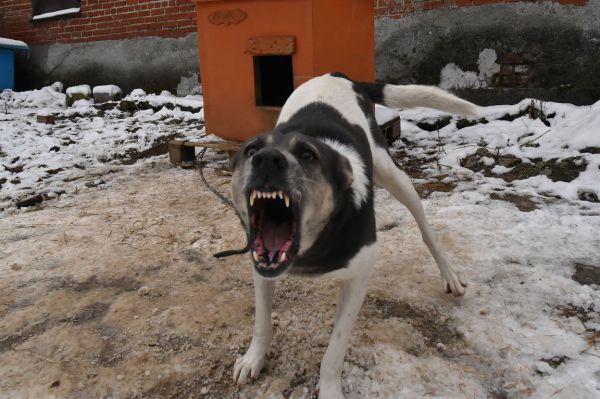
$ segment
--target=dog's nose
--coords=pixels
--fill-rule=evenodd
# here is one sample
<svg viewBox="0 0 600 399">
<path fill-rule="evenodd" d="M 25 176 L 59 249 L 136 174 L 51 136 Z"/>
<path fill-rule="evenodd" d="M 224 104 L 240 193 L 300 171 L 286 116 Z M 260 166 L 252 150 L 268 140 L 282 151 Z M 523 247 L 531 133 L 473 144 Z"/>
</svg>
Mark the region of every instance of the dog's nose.
<svg viewBox="0 0 600 399">
<path fill-rule="evenodd" d="M 286 157 L 278 150 L 274 148 L 264 148 L 257 152 L 253 157 L 251 162 L 254 168 L 260 171 L 270 172 L 277 171 L 283 171 L 287 168 L 288 164 Z"/>
</svg>

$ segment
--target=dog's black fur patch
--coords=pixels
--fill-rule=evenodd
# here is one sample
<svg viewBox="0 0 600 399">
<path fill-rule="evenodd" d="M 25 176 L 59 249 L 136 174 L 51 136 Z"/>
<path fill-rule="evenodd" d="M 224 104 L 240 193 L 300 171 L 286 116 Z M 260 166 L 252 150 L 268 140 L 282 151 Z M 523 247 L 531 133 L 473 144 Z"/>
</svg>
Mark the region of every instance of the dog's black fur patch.
<svg viewBox="0 0 600 399">
<path fill-rule="evenodd" d="M 300 133 L 317 139 L 328 138 L 347 145 L 356 151 L 364 164 L 366 177 L 368 178 L 367 197 L 365 202 L 358 210 L 354 204 L 350 188 L 341 193 L 336 193 L 336 204 L 329 221 L 324 228 L 310 249 L 297 258 L 289 272 L 314 275 L 330 272 L 347 266 L 349 260 L 353 258 L 361 248 L 376 241 L 375 214 L 373 204 L 373 188 L 372 184 L 373 168 L 372 156 L 367 138 L 361 128 L 348 122 L 337 110 L 330 106 L 322 103 L 313 103 L 307 105 L 294 114 L 288 121 L 280 124 L 274 130 L 283 134 Z M 339 182 L 331 182 L 334 187 L 339 187 Z"/>
</svg>

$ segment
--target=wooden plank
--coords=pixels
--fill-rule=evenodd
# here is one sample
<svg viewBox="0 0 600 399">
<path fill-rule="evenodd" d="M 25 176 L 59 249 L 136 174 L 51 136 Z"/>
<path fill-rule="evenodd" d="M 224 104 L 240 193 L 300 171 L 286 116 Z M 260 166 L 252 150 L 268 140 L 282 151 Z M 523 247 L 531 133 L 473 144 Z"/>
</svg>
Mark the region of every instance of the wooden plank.
<svg viewBox="0 0 600 399">
<path fill-rule="evenodd" d="M 223 142 L 182 142 L 182 145 L 190 147 L 201 147 L 214 149 L 218 150 L 229 151 L 238 151 L 241 147 L 242 143 L 238 142 L 225 141 Z"/>
<path fill-rule="evenodd" d="M 295 36 L 266 36 L 264 37 L 254 37 L 249 39 L 247 45 L 247 52 L 253 55 L 259 56 L 264 55 L 292 55 L 295 51 Z"/>
</svg>

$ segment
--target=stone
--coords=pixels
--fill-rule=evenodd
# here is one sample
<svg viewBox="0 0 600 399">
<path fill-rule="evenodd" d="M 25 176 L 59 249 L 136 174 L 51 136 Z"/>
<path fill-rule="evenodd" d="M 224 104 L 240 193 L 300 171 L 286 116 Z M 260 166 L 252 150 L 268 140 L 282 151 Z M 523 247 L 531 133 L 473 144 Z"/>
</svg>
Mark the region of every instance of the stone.
<svg viewBox="0 0 600 399">
<path fill-rule="evenodd" d="M 41 194 L 37 194 L 37 195 L 30 196 L 18 201 L 17 202 L 16 204 L 17 208 L 27 207 L 39 204 L 40 203 L 44 200 L 42 195 Z"/>
<path fill-rule="evenodd" d="M 586 331 L 585 327 L 581 321 L 576 317 L 572 317 L 568 318 L 568 329 L 572 332 L 576 334 L 582 334 Z"/>
<path fill-rule="evenodd" d="M 100 86 L 93 87 L 93 94 L 94 102 L 98 104 L 113 101 L 120 101 L 123 96 L 123 92 L 118 86 L 114 85 L 104 85 Z"/>
<path fill-rule="evenodd" d="M 502 155 L 496 158 L 496 164 L 502 166 L 510 168 L 522 163 L 521 159 L 520 159 L 513 155 Z"/>
<path fill-rule="evenodd" d="M 54 124 L 55 122 L 55 116 L 51 114 L 47 115 L 38 114 L 36 117 L 37 122 L 39 123 L 50 124 Z"/>
<path fill-rule="evenodd" d="M 81 100 L 90 100 L 92 93 L 91 89 L 89 85 L 82 85 L 78 86 L 69 87 L 66 91 L 66 106 L 72 106 L 76 101 Z"/>
<path fill-rule="evenodd" d="M 553 370 L 553 368 L 547 363 L 543 361 L 537 361 L 535 367 L 536 369 L 539 373 L 544 374 L 550 374 Z"/>
<path fill-rule="evenodd" d="M 572 275 L 572 279 L 583 285 L 591 285 L 593 284 L 600 285 L 600 267 L 589 265 L 577 263 L 575 265 L 575 273 Z"/>
<path fill-rule="evenodd" d="M 144 296 L 149 294 L 150 290 L 148 286 L 143 286 L 139 288 L 137 292 L 139 296 Z"/>
<path fill-rule="evenodd" d="M 583 201 L 598 203 L 600 200 L 598 196 L 594 191 L 590 190 L 582 190 L 584 189 L 578 191 L 578 198 Z"/>
</svg>

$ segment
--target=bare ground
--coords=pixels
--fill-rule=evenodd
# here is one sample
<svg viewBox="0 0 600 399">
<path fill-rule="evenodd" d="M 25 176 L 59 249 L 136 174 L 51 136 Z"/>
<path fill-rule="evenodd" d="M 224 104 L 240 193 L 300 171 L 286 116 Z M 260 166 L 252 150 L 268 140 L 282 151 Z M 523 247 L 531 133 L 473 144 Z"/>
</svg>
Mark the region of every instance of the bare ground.
<svg viewBox="0 0 600 399">
<path fill-rule="evenodd" d="M 232 364 L 250 342 L 253 319 L 253 293 L 250 262 L 244 255 L 216 261 L 212 252 L 244 246 L 244 237 L 233 212 L 202 186 L 196 172 L 170 168 L 166 162 L 128 174 L 112 175 L 112 183 L 78 195 L 44 203 L 43 209 L 6 216 L 0 222 L 0 398 L 33 398 L 53 396 L 57 398 L 260 398 L 264 397 L 309 398 L 315 395 L 320 360 L 326 347 L 333 320 L 337 282 L 332 280 L 303 280 L 287 277 L 277 287 L 274 309 L 275 338 L 267 369 L 254 384 L 240 389 L 231 382 Z M 437 364 L 461 382 L 448 391 L 468 398 L 495 396 L 485 361 L 465 345 L 453 320 L 445 315 L 447 309 L 461 304 L 442 292 L 438 271 L 409 215 L 379 214 L 380 260 L 354 332 L 346 367 L 358 365 L 366 373 L 381 366 L 381 346 L 404 352 L 419 384 L 431 387 L 431 396 L 440 395 L 438 382 L 428 372 L 424 362 Z M 469 257 L 468 243 L 456 242 L 445 236 L 443 220 L 430 220 L 452 256 Z M 223 192 L 228 192 L 228 178 L 208 172 L 209 180 Z M 344 381 L 344 389 L 352 396 L 352 384 Z"/>
</svg>

